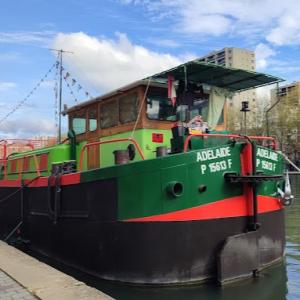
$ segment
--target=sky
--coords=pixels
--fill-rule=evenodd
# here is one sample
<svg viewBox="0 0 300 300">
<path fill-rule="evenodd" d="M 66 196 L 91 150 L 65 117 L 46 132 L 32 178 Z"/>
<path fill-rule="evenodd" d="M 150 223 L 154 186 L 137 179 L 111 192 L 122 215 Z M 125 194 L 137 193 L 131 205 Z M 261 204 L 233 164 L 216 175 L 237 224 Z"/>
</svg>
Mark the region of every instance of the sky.
<svg viewBox="0 0 300 300">
<path fill-rule="evenodd" d="M 1 7 L 0 14 L 0 139 L 11 137 L 28 137 L 40 135 L 55 135 L 57 131 L 57 101 L 55 95 L 56 70 L 55 61 L 58 53 L 49 49 L 63 49 L 73 53 L 65 53 L 63 59 L 65 80 L 70 86 L 64 85 L 63 103 L 70 106 L 131 82 L 195 58 L 203 56 L 212 51 L 228 47 L 246 48 L 255 51 L 257 71 L 267 73 L 284 78 L 289 82 L 300 80 L 300 12 L 297 0 L 151 0 L 53 0 L 49 1 L 35 0 L 18 1 L 14 0 L 0 0 Z M 43 77 L 52 66 L 52 71 L 40 82 Z M 66 117 L 62 125 L 66 131 Z M 39 87 L 34 89 L 39 82 Z"/>
</svg>

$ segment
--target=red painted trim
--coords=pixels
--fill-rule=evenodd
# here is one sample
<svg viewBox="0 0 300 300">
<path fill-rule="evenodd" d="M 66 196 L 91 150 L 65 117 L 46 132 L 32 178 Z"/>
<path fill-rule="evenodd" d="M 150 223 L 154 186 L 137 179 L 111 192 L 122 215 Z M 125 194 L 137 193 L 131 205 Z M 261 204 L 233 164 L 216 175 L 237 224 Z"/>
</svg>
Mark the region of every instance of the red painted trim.
<svg viewBox="0 0 300 300">
<path fill-rule="evenodd" d="M 61 185 L 64 186 L 68 185 L 79 184 L 80 182 L 80 173 L 73 173 L 71 174 L 66 174 L 61 177 Z M 27 186 L 32 187 L 44 187 L 48 186 L 48 177 L 40 177 Z M 20 187 L 21 185 L 21 180 L 0 180 L 0 187 Z M 24 185 L 25 184 L 31 181 L 33 179 L 27 179 L 25 180 L 24 181 Z M 54 185 L 54 181 L 53 179 L 53 183 Z"/>
<path fill-rule="evenodd" d="M 17 179 L 18 180 L 0 180 L 0 187 L 20 187 L 21 185 L 21 180 Z"/>
<path fill-rule="evenodd" d="M 63 175 L 61 181 L 61 185 L 68 185 L 79 184 L 80 182 L 80 173 L 72 173 L 74 174 L 69 174 Z"/>
<path fill-rule="evenodd" d="M 61 177 L 61 185 L 64 186 L 68 185 L 79 184 L 80 182 L 80 174 L 78 173 L 74 173 L 70 174 L 66 174 Z M 42 177 L 33 182 L 28 186 L 32 187 L 43 187 L 48 186 L 48 177 Z M 53 185 L 54 183 L 54 178 L 52 183 Z M 29 181 L 31 180 L 27 180 L 27 182 Z"/>
<path fill-rule="evenodd" d="M 252 216 L 252 209 L 249 209 L 245 196 L 240 196 L 229 198 L 212 203 L 207 204 L 195 207 L 172 212 L 163 214 L 139 218 L 129 219 L 123 221 L 130 222 L 172 221 L 184 221 L 201 220 L 216 219 L 233 217 L 248 216 Z M 272 197 L 268 196 L 258 196 L 258 213 L 264 213 L 278 210 L 282 209 L 282 205 L 280 203 L 277 198 Z"/>
</svg>

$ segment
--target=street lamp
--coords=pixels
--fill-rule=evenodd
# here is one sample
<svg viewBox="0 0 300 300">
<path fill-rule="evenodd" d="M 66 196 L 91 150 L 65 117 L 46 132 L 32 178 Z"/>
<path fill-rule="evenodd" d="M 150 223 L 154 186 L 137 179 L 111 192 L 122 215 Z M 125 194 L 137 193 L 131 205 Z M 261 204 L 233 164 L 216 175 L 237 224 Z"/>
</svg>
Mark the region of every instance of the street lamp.
<svg viewBox="0 0 300 300">
<path fill-rule="evenodd" d="M 242 101 L 242 107 L 240 111 L 244 113 L 243 115 L 244 117 L 244 135 L 248 134 L 247 133 L 247 118 L 246 120 L 247 115 L 246 117 L 247 111 L 248 113 L 250 111 L 249 106 L 249 101 Z"/>
</svg>

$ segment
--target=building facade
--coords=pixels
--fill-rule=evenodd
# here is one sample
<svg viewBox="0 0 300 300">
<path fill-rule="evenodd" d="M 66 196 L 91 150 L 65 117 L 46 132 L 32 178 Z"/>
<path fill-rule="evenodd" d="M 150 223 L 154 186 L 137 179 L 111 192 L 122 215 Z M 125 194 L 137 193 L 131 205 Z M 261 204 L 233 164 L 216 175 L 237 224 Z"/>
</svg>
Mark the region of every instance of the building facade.
<svg viewBox="0 0 300 300">
<path fill-rule="evenodd" d="M 246 70 L 251 71 L 255 71 L 256 69 L 255 52 L 245 49 L 230 47 L 218 51 L 214 51 L 205 56 L 200 58 L 202 61 L 216 64 L 231 68 L 237 68 Z M 248 101 L 251 112 L 249 114 L 249 125 L 255 126 L 257 122 L 257 112 L 256 93 L 255 89 L 246 91 L 236 94 L 232 99 L 228 99 L 228 108 L 229 114 L 236 116 L 234 120 L 231 120 L 232 122 L 231 126 L 238 130 L 241 126 L 241 121 L 242 114 L 236 114 L 241 108 L 242 104 L 240 103 L 243 101 Z"/>
</svg>

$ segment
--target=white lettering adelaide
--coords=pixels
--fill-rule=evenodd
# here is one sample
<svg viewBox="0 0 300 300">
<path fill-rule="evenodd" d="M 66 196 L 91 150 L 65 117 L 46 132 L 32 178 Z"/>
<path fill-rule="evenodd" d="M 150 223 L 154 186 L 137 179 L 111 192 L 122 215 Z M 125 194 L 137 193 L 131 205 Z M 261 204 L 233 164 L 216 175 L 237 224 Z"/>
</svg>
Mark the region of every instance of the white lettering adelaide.
<svg viewBox="0 0 300 300">
<path fill-rule="evenodd" d="M 261 148 L 257 148 L 257 156 L 258 156 L 262 158 L 269 159 L 276 162 L 278 161 L 278 153 L 275 152 L 270 150 Z"/>
<path fill-rule="evenodd" d="M 197 153 L 197 162 L 201 161 L 201 162 L 209 160 L 214 160 L 214 159 L 227 157 L 231 155 L 230 151 L 230 147 L 228 146 L 229 147 L 225 147 L 214 149 L 210 149 L 198 152 Z"/>
</svg>

